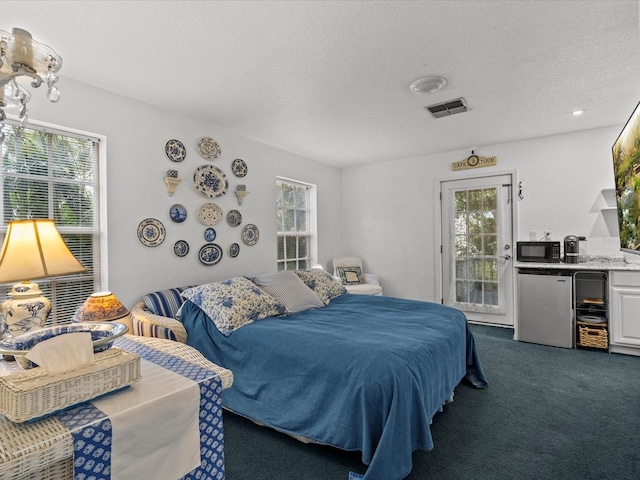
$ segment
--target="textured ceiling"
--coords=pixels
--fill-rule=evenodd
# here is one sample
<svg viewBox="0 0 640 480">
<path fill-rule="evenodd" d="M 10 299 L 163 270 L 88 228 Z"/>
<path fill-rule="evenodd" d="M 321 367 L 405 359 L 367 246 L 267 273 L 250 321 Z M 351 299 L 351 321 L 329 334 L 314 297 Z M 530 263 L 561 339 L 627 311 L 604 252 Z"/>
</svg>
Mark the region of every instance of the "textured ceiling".
<svg viewBox="0 0 640 480">
<path fill-rule="evenodd" d="M 30 31 L 36 40 L 50 45 L 64 58 L 60 84 L 64 102 L 64 77 L 68 77 L 196 119 L 331 165 L 346 166 L 410 157 L 458 149 L 480 148 L 485 145 L 624 123 L 640 97 L 640 53 L 638 0 L 596 1 L 315 1 L 0 1 L 0 31 L 20 27 Z M 464 96 L 470 112 L 435 120 L 422 107 Z M 443 75 L 450 81 L 445 89 L 431 96 L 417 96 L 408 87 L 419 76 Z M 585 115 L 575 119 L 570 112 L 581 107 Z"/>
</svg>

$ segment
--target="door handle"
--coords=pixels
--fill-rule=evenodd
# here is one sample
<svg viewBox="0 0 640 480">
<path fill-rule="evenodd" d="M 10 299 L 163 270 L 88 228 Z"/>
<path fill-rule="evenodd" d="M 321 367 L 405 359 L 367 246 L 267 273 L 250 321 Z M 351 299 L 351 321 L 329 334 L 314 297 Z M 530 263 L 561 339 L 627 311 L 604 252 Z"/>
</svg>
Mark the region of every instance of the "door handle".
<svg viewBox="0 0 640 480">
<path fill-rule="evenodd" d="M 501 256 L 498 257 L 503 259 L 506 260 L 510 260 L 511 258 L 512 257 L 508 254 Z"/>
</svg>

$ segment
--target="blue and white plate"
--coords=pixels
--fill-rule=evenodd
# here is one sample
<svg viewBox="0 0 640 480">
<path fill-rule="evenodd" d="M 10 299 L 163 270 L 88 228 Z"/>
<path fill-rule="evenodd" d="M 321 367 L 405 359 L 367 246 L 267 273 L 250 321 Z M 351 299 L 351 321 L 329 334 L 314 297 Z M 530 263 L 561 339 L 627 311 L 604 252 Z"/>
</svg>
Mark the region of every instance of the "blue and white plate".
<svg viewBox="0 0 640 480">
<path fill-rule="evenodd" d="M 248 172 L 248 168 L 246 163 L 241 159 L 235 159 L 232 163 L 231 167 L 233 174 L 237 177 L 241 178 L 246 176 Z"/>
<path fill-rule="evenodd" d="M 180 241 L 175 242 L 174 247 L 173 247 L 175 255 L 179 257 L 183 257 L 187 255 L 189 251 L 189 245 L 186 241 L 182 240 L 178 240 Z"/>
<path fill-rule="evenodd" d="M 125 334 L 129 328 L 125 325 L 117 322 L 96 322 L 94 323 L 81 323 L 67 324 L 47 327 L 4 339 L 0 341 L 0 354 L 5 355 L 13 355 L 23 368 L 32 368 L 38 366 L 26 358 L 25 356 L 37 343 L 63 334 L 70 333 L 90 332 L 92 338 L 94 353 L 105 351 L 111 347 L 115 339 Z"/>
<path fill-rule="evenodd" d="M 238 256 L 240 251 L 240 247 L 238 243 L 234 243 L 230 245 L 229 253 L 232 258 L 234 258 Z"/>
<path fill-rule="evenodd" d="M 219 263 L 222 258 L 223 254 L 222 248 L 218 245 L 214 243 L 209 243 L 202 246 L 199 252 L 198 256 L 201 262 L 206 265 L 210 266 Z"/>
<path fill-rule="evenodd" d="M 175 139 L 171 139 L 166 143 L 165 148 L 165 154 L 171 161 L 176 162 L 182 162 L 186 157 L 186 149 L 183 143 Z"/>
<path fill-rule="evenodd" d="M 183 205 L 179 204 L 175 204 L 170 207 L 170 219 L 177 223 L 181 223 L 185 221 L 187 217 L 187 210 Z"/>
<path fill-rule="evenodd" d="M 204 233 L 204 237 L 207 242 L 212 242 L 216 239 L 217 234 L 215 229 L 210 227 L 206 229 Z"/>
<path fill-rule="evenodd" d="M 244 228 L 242 233 L 242 237 L 245 244 L 252 246 L 258 242 L 259 238 L 259 231 L 256 225 L 252 224 L 247 224 Z"/>
<path fill-rule="evenodd" d="M 241 213 L 237 210 L 233 209 L 228 212 L 227 216 L 227 220 L 229 224 L 233 227 L 240 225 L 242 221 L 242 217 Z"/>
<path fill-rule="evenodd" d="M 197 167 L 194 173 L 194 184 L 197 191 L 209 198 L 214 198 L 225 194 L 229 185 L 224 172 L 218 168 L 212 165 L 202 165 Z"/>
<path fill-rule="evenodd" d="M 166 234 L 166 230 L 162 222 L 154 218 L 147 218 L 140 222 L 137 231 L 137 235 L 140 242 L 144 245 L 150 247 L 155 247 L 159 245 L 164 241 Z"/>
</svg>

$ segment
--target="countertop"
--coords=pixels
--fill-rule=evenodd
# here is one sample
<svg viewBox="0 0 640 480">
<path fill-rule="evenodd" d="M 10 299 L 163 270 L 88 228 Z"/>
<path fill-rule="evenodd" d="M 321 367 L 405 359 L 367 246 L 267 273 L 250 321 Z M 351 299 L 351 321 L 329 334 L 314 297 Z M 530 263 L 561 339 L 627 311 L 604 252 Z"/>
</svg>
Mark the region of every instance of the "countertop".
<svg viewBox="0 0 640 480">
<path fill-rule="evenodd" d="M 523 262 L 516 262 L 514 266 L 518 268 L 545 269 L 572 270 L 576 271 L 583 270 L 621 271 L 640 271 L 640 263 L 627 263 L 623 257 L 587 256 L 589 257 L 580 257 L 580 261 L 576 264 L 558 263 L 545 263 Z"/>
</svg>

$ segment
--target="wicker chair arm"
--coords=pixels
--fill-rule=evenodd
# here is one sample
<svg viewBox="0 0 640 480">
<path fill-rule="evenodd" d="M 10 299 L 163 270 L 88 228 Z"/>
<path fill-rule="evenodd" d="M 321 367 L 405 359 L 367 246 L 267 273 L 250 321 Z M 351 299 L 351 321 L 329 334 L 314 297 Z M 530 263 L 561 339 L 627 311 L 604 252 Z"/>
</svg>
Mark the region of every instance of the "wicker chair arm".
<svg viewBox="0 0 640 480">
<path fill-rule="evenodd" d="M 221 385 L 223 389 L 229 388 L 233 383 L 234 380 L 232 371 L 218 365 L 208 360 L 196 349 L 187 345 L 171 340 L 149 337 L 129 336 L 130 339 L 177 357 L 217 373 L 221 381 Z"/>
<path fill-rule="evenodd" d="M 131 319 L 134 335 L 149 336 L 154 336 L 148 333 L 158 328 L 165 329 L 175 336 L 175 340 L 182 343 L 186 343 L 187 337 L 187 333 L 183 325 L 178 321 L 172 318 L 156 315 L 147 310 L 143 301 L 139 301 L 131 310 Z M 146 333 L 143 326 L 150 327 Z"/>
</svg>

